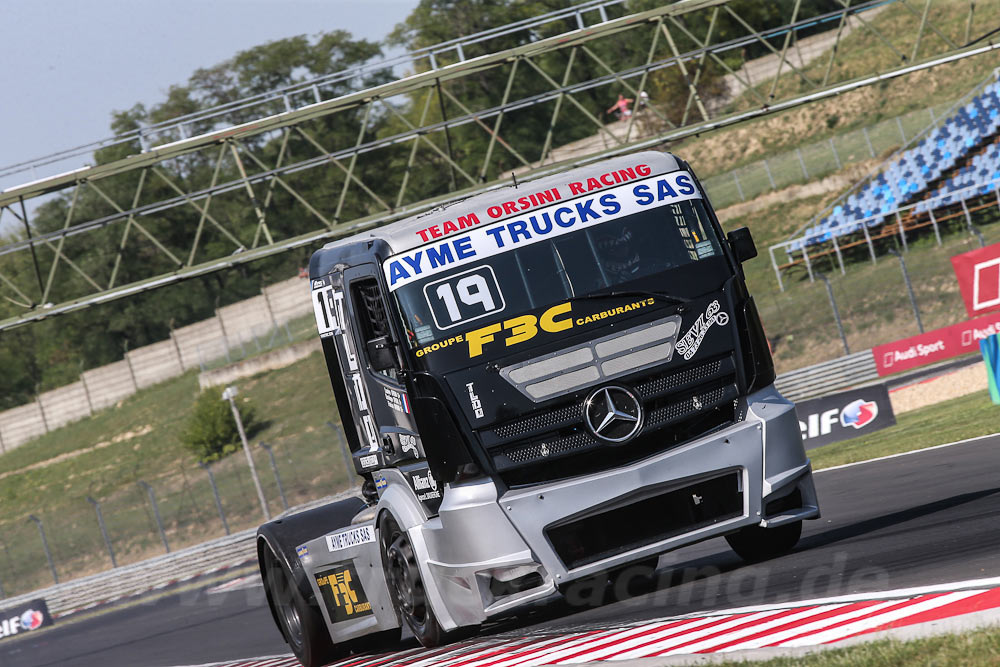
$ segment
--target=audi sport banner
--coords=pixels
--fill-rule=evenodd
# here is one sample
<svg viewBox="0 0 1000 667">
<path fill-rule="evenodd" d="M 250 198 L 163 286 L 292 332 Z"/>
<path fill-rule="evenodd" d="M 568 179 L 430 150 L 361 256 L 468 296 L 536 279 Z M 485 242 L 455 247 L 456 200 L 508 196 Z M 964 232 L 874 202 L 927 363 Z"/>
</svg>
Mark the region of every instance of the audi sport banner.
<svg viewBox="0 0 1000 667">
<path fill-rule="evenodd" d="M 974 352 L 979 352 L 979 341 L 989 336 L 1000 332 L 1000 313 L 998 313 L 927 332 L 923 334 L 877 346 L 872 348 L 878 374 L 884 376 Z"/>
<path fill-rule="evenodd" d="M 1000 243 L 950 257 L 969 317 L 977 317 L 993 311 L 1000 310 Z"/>
<path fill-rule="evenodd" d="M 36 599 L 17 606 L 0 610 L 0 641 L 53 624 L 53 620 L 47 608 L 46 602 L 42 599 Z"/>
<path fill-rule="evenodd" d="M 804 401 L 796 402 L 795 407 L 805 448 L 811 449 L 839 441 L 861 436 L 896 424 L 886 385 L 879 384 Z"/>
</svg>

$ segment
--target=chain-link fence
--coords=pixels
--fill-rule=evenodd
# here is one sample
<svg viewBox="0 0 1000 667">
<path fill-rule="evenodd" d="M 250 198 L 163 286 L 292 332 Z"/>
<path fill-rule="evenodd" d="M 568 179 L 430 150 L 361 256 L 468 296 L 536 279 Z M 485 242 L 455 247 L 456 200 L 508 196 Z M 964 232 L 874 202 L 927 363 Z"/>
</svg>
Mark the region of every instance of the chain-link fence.
<svg viewBox="0 0 1000 667">
<path fill-rule="evenodd" d="M 227 347 L 216 343 L 198 346 L 197 351 L 200 371 L 211 370 L 254 357 L 272 350 L 315 337 L 315 321 L 312 313 L 281 324 L 254 327 L 234 335 L 236 340 Z"/>
<path fill-rule="evenodd" d="M 908 234 L 905 247 L 897 236 L 879 241 L 877 252 L 870 253 L 866 244 L 843 250 L 844 271 L 834 252 L 818 257 L 812 266 L 813 282 L 803 267 L 784 275 L 785 291 L 780 290 L 770 266 L 759 265 L 753 269 L 752 288 L 781 373 L 830 359 L 953 324 L 968 318 L 950 260 L 952 256 L 1000 241 L 1000 197 L 995 191 L 969 200 L 965 207 L 955 203 L 938 216 L 939 235 L 929 227 Z"/>
<path fill-rule="evenodd" d="M 7 597 L 135 562 L 259 525 L 265 519 L 243 451 L 210 465 L 184 463 L 159 475 L 129 480 L 108 496 L 91 496 L 21 518 L 0 521 L 0 595 Z M 310 442 L 249 444 L 270 514 L 274 517 L 285 510 L 354 486 L 360 479 L 347 467 L 346 442 L 340 427 L 332 423 L 313 433 Z"/>
<path fill-rule="evenodd" d="M 812 182 L 839 171 L 846 166 L 888 154 L 904 145 L 928 127 L 938 121 L 952 106 L 954 102 L 949 102 L 881 121 L 870 126 L 850 131 L 739 167 L 727 172 L 705 179 L 704 184 L 716 209 L 720 209 L 756 198 L 762 194 L 797 184 Z"/>
</svg>

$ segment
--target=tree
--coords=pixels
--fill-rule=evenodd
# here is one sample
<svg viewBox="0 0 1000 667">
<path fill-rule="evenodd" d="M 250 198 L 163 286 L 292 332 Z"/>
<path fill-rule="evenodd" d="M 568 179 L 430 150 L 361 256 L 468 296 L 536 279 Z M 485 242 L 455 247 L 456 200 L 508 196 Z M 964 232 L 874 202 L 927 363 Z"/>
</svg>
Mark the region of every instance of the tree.
<svg viewBox="0 0 1000 667">
<path fill-rule="evenodd" d="M 221 394 L 218 387 L 210 387 L 200 392 L 195 402 L 193 411 L 181 436 L 182 443 L 201 463 L 209 463 L 220 459 L 240 449 L 240 435 L 229 402 L 221 399 Z M 247 432 L 251 432 L 257 424 L 255 407 L 244 397 L 240 402 L 240 415 Z"/>
</svg>

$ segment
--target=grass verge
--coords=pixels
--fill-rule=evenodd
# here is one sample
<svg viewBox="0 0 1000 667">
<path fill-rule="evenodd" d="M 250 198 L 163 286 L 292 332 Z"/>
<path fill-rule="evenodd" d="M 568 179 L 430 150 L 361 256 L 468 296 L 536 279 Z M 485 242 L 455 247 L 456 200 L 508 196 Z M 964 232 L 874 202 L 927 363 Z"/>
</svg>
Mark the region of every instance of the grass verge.
<svg viewBox="0 0 1000 667">
<path fill-rule="evenodd" d="M 997 424 L 1000 407 L 993 405 L 987 394 L 983 392 L 957 398 L 898 416 L 896 425 L 868 435 L 827 445 L 808 451 L 815 470 L 921 449 L 937 445 L 995 433 L 999 430 Z"/>
<path fill-rule="evenodd" d="M 1000 664 L 1000 628 L 992 627 L 958 634 L 947 634 L 907 641 L 883 640 L 863 643 L 844 648 L 823 650 L 815 653 L 766 660 L 717 663 L 724 666 L 751 665 L 755 667 L 843 667 L 861 665 L 866 667 L 959 666 L 975 667 Z"/>
</svg>

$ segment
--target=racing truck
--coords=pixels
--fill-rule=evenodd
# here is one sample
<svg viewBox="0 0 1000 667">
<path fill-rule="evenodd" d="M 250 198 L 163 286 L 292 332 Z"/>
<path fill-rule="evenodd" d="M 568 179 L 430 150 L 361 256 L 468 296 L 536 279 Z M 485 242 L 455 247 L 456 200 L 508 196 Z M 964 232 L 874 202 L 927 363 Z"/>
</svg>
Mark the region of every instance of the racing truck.
<svg viewBox="0 0 1000 667">
<path fill-rule="evenodd" d="M 311 296 L 327 371 L 360 482 L 360 494 L 266 523 L 257 530 L 258 559 L 270 609 L 284 638 L 303 665 L 319 665 L 353 650 L 396 646 L 404 627 L 424 646 L 440 645 L 497 617 L 555 600 L 573 585 L 656 561 L 662 553 L 720 535 L 748 562 L 774 557 L 795 547 L 804 521 L 821 514 L 794 407 L 774 388 L 774 365 L 753 298 L 747 291 L 742 264 L 758 254 L 747 228 L 724 233 L 698 179 L 686 161 L 666 152 L 642 152 L 485 192 L 327 245 L 312 254 L 309 267 Z"/>
</svg>

